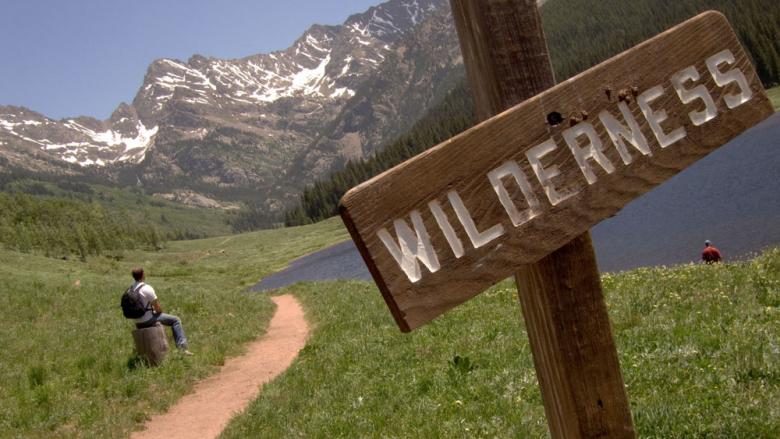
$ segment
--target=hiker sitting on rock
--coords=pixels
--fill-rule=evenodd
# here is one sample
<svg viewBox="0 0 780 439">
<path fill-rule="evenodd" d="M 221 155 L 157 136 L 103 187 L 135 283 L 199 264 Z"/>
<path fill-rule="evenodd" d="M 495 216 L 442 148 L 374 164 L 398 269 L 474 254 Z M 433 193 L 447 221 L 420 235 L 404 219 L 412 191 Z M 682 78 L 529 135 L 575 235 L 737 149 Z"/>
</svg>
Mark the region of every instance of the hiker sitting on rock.
<svg viewBox="0 0 780 439">
<path fill-rule="evenodd" d="M 132 270 L 132 275 L 135 281 L 125 294 L 122 301 L 122 307 L 126 317 L 134 318 L 137 329 L 153 327 L 158 322 L 163 325 L 171 327 L 174 336 L 175 344 L 182 354 L 187 355 L 193 355 L 188 349 L 187 339 L 179 317 L 163 313 L 160 302 L 151 286 L 145 283 L 145 274 L 143 268 L 136 268 Z"/>
</svg>

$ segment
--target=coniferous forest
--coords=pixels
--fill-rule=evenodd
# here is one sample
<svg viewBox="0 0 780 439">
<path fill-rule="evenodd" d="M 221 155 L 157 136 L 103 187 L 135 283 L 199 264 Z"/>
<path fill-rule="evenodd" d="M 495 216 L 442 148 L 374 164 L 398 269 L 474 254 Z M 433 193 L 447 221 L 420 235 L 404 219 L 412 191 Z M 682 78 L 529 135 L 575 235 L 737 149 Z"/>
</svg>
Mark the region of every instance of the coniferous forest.
<svg viewBox="0 0 780 439">
<path fill-rule="evenodd" d="M 348 162 L 344 169 L 331 174 L 329 178 L 318 181 L 304 190 L 300 198 L 299 204 L 285 213 L 285 225 L 300 225 L 318 221 L 334 215 L 341 197 L 347 190 L 393 166 L 404 161 L 470 127 L 474 122 L 470 93 L 462 83 L 446 96 L 443 102 L 414 125 L 411 130 L 394 141 L 379 153 L 365 160 Z"/>
<path fill-rule="evenodd" d="M 767 88 L 777 85 L 780 80 L 780 5 L 776 0 L 676 0 L 672 2 L 661 2 L 657 0 L 549 0 L 542 9 L 543 22 L 556 77 L 559 81 L 570 77 L 615 55 L 687 19 L 707 10 L 718 10 L 726 15 L 753 59 L 758 74 Z M 305 188 L 297 204 L 285 212 L 285 224 L 290 226 L 316 222 L 336 214 L 339 200 L 351 188 L 364 181 L 473 126 L 475 122 L 469 90 L 464 81 L 405 134 L 390 143 L 380 152 L 363 160 L 348 162 L 345 168 Z"/>
<path fill-rule="evenodd" d="M 109 212 L 97 202 L 87 203 L 79 200 L 51 197 L 37 197 L 25 194 L 10 194 L 0 193 L 0 245 L 17 251 L 28 252 L 34 251 L 43 253 L 48 256 L 63 257 L 74 254 L 83 259 L 90 255 L 98 255 L 110 252 L 141 247 L 155 249 L 162 243 L 162 238 L 154 225 L 138 221 L 128 214 L 124 215 Z"/>
<path fill-rule="evenodd" d="M 757 72 L 766 87 L 778 84 L 780 76 L 780 4 L 775 0 L 678 0 L 670 1 L 648 0 L 549 0 L 541 10 L 547 39 L 557 78 L 562 80 L 601 62 L 683 21 L 707 10 L 716 10 L 725 14 L 753 59 Z"/>
</svg>

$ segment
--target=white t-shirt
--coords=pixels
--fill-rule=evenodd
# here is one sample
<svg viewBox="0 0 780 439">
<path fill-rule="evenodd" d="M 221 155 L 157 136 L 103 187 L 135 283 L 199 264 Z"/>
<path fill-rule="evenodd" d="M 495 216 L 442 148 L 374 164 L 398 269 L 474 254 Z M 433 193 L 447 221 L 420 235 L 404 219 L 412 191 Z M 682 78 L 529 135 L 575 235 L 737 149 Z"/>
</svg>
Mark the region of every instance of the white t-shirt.
<svg viewBox="0 0 780 439">
<path fill-rule="evenodd" d="M 145 308 L 149 308 L 144 315 L 134 320 L 137 323 L 142 323 L 146 322 L 152 318 L 153 314 L 152 309 L 150 305 L 153 301 L 157 299 L 156 293 L 153 288 L 149 285 L 144 283 L 138 292 L 141 296 L 142 302 Z M 136 289 L 141 282 L 135 282 L 131 288 Z"/>
</svg>

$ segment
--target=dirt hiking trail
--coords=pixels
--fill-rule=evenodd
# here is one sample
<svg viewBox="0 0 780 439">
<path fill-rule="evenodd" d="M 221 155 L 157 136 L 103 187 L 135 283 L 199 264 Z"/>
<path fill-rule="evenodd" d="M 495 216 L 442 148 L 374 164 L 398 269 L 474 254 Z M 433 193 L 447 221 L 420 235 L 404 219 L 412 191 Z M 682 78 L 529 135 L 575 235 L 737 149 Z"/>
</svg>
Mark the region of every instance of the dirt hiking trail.
<svg viewBox="0 0 780 439">
<path fill-rule="evenodd" d="M 288 368 L 305 344 L 309 331 L 302 308 L 296 299 L 291 294 L 271 298 L 277 304 L 277 309 L 271 321 L 266 335 L 248 345 L 247 353 L 239 357 L 228 359 L 218 373 L 195 384 L 194 392 L 185 396 L 165 413 L 153 416 L 145 425 L 145 430 L 132 433 L 131 439 L 163 438 L 170 439 L 189 439 L 216 438 L 227 425 L 232 416 L 241 413 L 258 394 L 262 384 L 271 380 Z"/>
</svg>

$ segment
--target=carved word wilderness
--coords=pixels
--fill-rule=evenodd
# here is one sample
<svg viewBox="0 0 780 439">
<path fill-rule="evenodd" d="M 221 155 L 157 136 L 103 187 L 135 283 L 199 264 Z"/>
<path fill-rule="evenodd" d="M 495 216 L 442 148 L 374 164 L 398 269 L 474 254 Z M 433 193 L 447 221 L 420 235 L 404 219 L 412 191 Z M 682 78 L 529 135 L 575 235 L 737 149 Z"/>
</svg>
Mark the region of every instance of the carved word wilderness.
<svg viewBox="0 0 780 439">
<path fill-rule="evenodd" d="M 637 154 L 653 156 L 652 145 L 662 148 L 671 148 L 688 135 L 683 126 L 663 126 L 668 117 L 667 111 L 655 103 L 665 94 L 663 83 L 644 90 L 631 90 L 623 93 L 614 108 L 603 110 L 594 119 L 580 122 L 562 132 L 562 142 L 551 138 L 527 150 L 523 157 L 533 171 L 531 176 L 526 173 L 516 159 L 507 161 L 489 172 L 485 182 L 490 184 L 514 227 L 519 227 L 540 216 L 548 209 L 566 202 L 583 190 L 585 185 L 597 184 L 598 178 L 594 168 L 598 167 L 608 174 L 613 174 L 618 166 L 631 166 Z M 681 103 L 702 109 L 689 111 L 688 116 L 693 126 L 701 126 L 717 119 L 719 113 L 715 101 L 722 97 L 728 110 L 736 108 L 750 101 L 753 95 L 745 74 L 735 66 L 735 55 L 727 49 L 706 58 L 707 72 L 700 72 L 692 65 L 673 74 L 668 80 Z M 395 261 L 413 284 L 423 278 L 420 262 L 433 274 L 441 268 L 437 252 L 443 250 L 434 248 L 423 220 L 424 211 L 414 210 L 405 218 L 394 219 L 395 239 L 387 228 L 378 229 L 377 235 Z M 484 230 L 478 230 L 474 218 L 457 191 L 453 190 L 428 203 L 429 212 L 445 237 L 451 251 L 457 259 L 463 257 L 469 245 L 476 249 L 486 246 L 506 233 L 505 226 L 499 223 Z M 559 187 L 555 182 L 561 171 L 556 163 L 544 164 L 545 159 L 560 149 L 565 149 L 573 156 L 583 176 L 580 186 Z M 469 240 L 465 244 L 458 236 L 439 199 L 446 199 Z M 656 142 L 652 143 L 640 129 L 640 123 L 628 105 L 637 105 Z M 524 196 L 524 205 L 520 206 L 511 198 L 507 186 L 507 180 L 513 180 Z M 621 160 L 617 163 L 609 160 L 605 154 L 605 148 L 615 148 Z M 558 113 L 552 113 L 547 117 L 550 124 L 564 123 Z M 701 75 L 710 75 L 717 88 L 708 89 Z M 540 199 L 534 190 L 533 185 L 539 185 L 546 196 Z M 739 92 L 726 93 L 724 89 L 732 83 Z M 599 136 L 598 131 L 605 133 L 606 138 Z M 596 130 L 599 123 L 604 129 Z"/>
<path fill-rule="evenodd" d="M 725 17 L 716 12 L 706 12 L 638 45 L 495 116 L 350 190 L 341 200 L 340 213 L 402 332 L 414 330 L 514 273 L 522 265 L 537 262 L 602 221 L 619 213 L 622 208 L 774 113 L 772 106 L 747 55 Z"/>
</svg>

